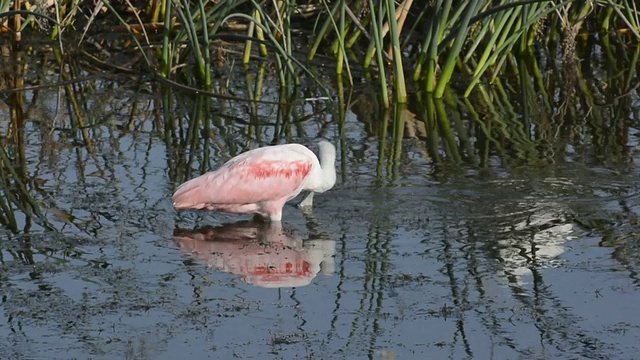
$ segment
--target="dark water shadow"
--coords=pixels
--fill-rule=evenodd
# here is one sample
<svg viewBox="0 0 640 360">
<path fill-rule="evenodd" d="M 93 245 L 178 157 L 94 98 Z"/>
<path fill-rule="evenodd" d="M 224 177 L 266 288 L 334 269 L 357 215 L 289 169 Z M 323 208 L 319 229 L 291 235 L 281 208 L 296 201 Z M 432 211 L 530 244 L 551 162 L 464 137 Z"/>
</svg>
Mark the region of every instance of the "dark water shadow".
<svg viewBox="0 0 640 360">
<path fill-rule="evenodd" d="M 191 257 L 213 268 L 226 272 L 242 276 L 243 281 L 256 286 L 270 288 L 307 286 L 320 271 L 325 275 L 332 275 L 334 271 L 333 259 L 335 251 L 335 240 L 313 240 L 305 241 L 280 225 L 255 221 L 241 221 L 220 226 L 205 226 L 191 230 L 178 228 L 174 229 L 173 240 L 177 246 Z"/>
</svg>

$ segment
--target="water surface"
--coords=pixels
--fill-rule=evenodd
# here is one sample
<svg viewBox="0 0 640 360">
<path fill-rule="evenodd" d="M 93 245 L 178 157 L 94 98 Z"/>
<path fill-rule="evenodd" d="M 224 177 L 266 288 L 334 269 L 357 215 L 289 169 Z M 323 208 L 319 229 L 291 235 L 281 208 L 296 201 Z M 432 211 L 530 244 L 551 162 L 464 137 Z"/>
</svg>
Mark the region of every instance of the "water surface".
<svg viewBox="0 0 640 360">
<path fill-rule="evenodd" d="M 28 232 L 0 230 L 0 290 L 2 297 L 0 316 L 1 358 L 105 359 L 248 358 L 297 359 L 383 358 L 410 359 L 433 358 L 521 359 L 632 358 L 640 351 L 640 255 L 637 215 L 640 210 L 637 131 L 630 127 L 628 151 L 622 164 L 604 164 L 578 148 L 554 163 L 508 168 L 496 157 L 483 169 L 468 164 L 452 170 L 435 165 L 423 139 L 405 138 L 398 162 L 388 163 L 392 145 L 372 136 L 368 124 L 349 111 L 343 124 L 332 115 L 331 106 L 317 114 L 318 104 L 307 104 L 298 109 L 306 117 L 283 139 L 273 125 L 258 126 L 250 137 L 247 124 L 227 120 L 244 116 L 245 107 L 222 110 L 221 127 L 212 129 L 211 147 L 194 151 L 192 163 L 183 161 L 191 152 L 166 138 L 165 128 L 157 121 L 162 107 L 158 96 L 112 89 L 104 83 L 85 98 L 91 125 L 86 136 L 55 103 L 57 89 L 25 94 L 30 111 L 23 131 L 26 170 L 39 192 L 33 192 L 55 230 L 50 232 L 33 220 Z M 318 196 L 312 213 L 303 213 L 291 204 L 285 208 L 282 228 L 253 222 L 249 216 L 213 213 L 174 212 L 169 198 L 179 182 L 205 168 L 214 168 L 245 149 L 274 142 L 299 142 L 311 146 L 321 137 L 337 144 L 339 180 L 333 190 Z M 188 121 L 188 104 L 173 113 L 176 122 Z M 276 111 L 275 106 L 262 106 L 259 114 L 265 122 Z M 11 132 L 9 122 L 2 120 L 3 133 Z M 17 212 L 21 225 L 29 219 Z M 7 119 L 7 110 L 0 110 L 0 118 Z"/>
</svg>

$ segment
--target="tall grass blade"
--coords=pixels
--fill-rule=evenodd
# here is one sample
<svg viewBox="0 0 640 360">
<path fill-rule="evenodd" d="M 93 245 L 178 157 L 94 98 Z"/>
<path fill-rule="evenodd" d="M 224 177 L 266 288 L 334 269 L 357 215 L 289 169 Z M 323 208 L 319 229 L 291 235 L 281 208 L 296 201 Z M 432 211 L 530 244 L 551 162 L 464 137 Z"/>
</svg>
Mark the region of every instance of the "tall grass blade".
<svg viewBox="0 0 640 360">
<path fill-rule="evenodd" d="M 393 58 L 395 92 L 396 103 L 405 104 L 407 101 L 407 94 L 405 86 L 404 70 L 403 65 L 403 59 L 400 47 L 400 35 L 397 20 L 395 16 L 396 12 L 394 0 L 386 0 L 387 11 L 390 31 L 390 40 Z M 402 13 L 404 13 L 404 6 L 410 6 L 411 1 L 405 0 L 402 6 Z"/>
</svg>

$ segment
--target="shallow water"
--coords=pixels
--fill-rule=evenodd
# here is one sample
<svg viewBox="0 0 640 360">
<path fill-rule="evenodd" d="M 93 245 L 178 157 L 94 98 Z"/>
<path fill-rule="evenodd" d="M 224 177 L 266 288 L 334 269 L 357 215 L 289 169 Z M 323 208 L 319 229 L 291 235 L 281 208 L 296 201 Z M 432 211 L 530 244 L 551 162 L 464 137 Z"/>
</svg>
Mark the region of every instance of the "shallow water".
<svg viewBox="0 0 640 360">
<path fill-rule="evenodd" d="M 379 167 L 378 139 L 367 135 L 366 126 L 349 112 L 343 128 L 329 117 L 315 116 L 300 125 L 289 141 L 312 145 L 320 137 L 338 145 L 339 181 L 334 189 L 317 197 L 312 213 L 303 213 L 291 204 L 285 208 L 282 228 L 253 222 L 248 216 L 214 213 L 174 212 L 169 199 L 178 182 L 175 144 L 169 146 L 154 123 L 160 105 L 151 97 L 116 94 L 107 89 L 87 100 L 99 125 L 91 127 L 91 145 L 78 140 L 78 132 L 47 120 L 53 118 L 53 92 L 41 94 L 31 109 L 35 113 L 25 127 L 26 166 L 41 188 L 41 203 L 56 231 L 48 231 L 33 223 L 29 233 L 0 230 L 0 289 L 2 296 L 0 315 L 1 358 L 110 359 L 242 358 L 323 359 L 352 358 L 401 359 L 442 358 L 517 359 L 634 358 L 640 349 L 640 250 L 637 219 L 640 208 L 637 143 L 632 133 L 626 165 L 602 167 L 570 155 L 560 163 L 512 171 L 496 163 L 481 172 L 471 165 L 451 174 L 439 170 L 431 161 L 421 140 L 405 139 L 401 160 L 393 166 Z M 211 167 L 254 145 L 229 125 L 228 134 L 217 134 L 235 146 L 213 148 L 208 162 L 199 153 L 187 172 L 198 174 L 201 160 Z M 274 136 L 273 126 L 260 129 L 265 144 Z"/>
</svg>

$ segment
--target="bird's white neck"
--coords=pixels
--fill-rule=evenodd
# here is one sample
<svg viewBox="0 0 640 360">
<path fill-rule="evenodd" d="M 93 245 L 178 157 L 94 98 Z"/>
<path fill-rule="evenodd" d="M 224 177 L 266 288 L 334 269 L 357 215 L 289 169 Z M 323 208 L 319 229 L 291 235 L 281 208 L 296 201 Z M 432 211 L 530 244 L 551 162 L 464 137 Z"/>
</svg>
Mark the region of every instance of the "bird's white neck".
<svg viewBox="0 0 640 360">
<path fill-rule="evenodd" d="M 336 153 L 335 147 L 330 143 L 326 141 L 322 141 L 318 144 L 319 150 L 319 157 L 320 165 L 322 170 L 321 175 L 322 176 L 321 183 L 317 192 L 323 192 L 333 187 L 336 181 L 336 171 L 335 167 Z"/>
</svg>

